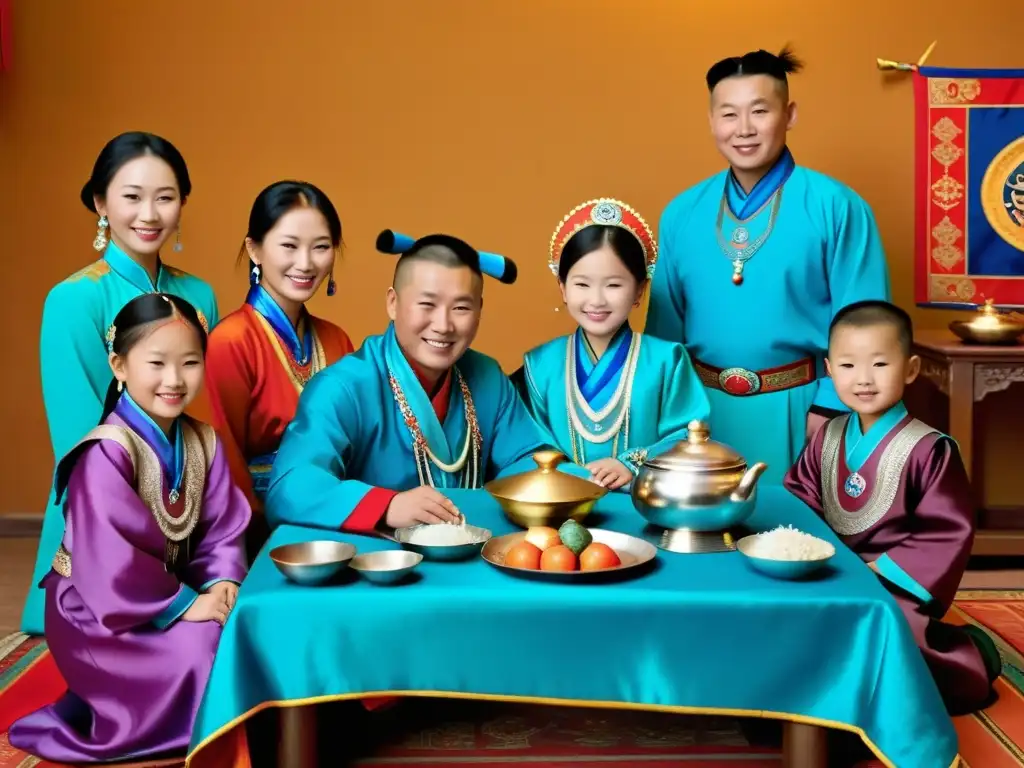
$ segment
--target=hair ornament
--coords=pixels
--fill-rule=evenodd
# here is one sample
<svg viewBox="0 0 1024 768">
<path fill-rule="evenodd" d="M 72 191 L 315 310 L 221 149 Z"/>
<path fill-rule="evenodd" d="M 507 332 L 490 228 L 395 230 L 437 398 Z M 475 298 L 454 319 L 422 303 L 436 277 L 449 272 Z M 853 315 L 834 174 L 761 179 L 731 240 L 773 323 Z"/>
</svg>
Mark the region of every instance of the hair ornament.
<svg viewBox="0 0 1024 768">
<path fill-rule="evenodd" d="M 631 233 L 639 241 L 644 253 L 648 278 L 653 277 L 657 258 L 657 243 L 652 231 L 643 217 L 627 204 L 612 198 L 600 198 L 585 202 L 568 213 L 556 228 L 550 242 L 549 253 L 549 268 L 557 278 L 559 271 L 559 260 L 563 250 L 570 238 L 586 227 L 598 225 L 620 227 Z"/>
<path fill-rule="evenodd" d="M 415 239 L 407 235 L 387 229 L 380 232 L 376 240 L 376 249 L 381 253 L 402 256 L 412 254 L 429 245 L 442 245 L 448 247 L 461 261 L 480 273 L 485 274 L 506 284 L 511 284 L 516 281 L 518 272 L 516 264 L 509 258 L 499 254 L 477 250 L 461 239 L 449 235 L 439 234 L 428 235 Z"/>
<path fill-rule="evenodd" d="M 113 351 L 114 344 L 116 336 L 116 325 L 111 324 L 108 329 L 105 336 L 106 344 L 108 351 L 108 353 Z"/>
</svg>

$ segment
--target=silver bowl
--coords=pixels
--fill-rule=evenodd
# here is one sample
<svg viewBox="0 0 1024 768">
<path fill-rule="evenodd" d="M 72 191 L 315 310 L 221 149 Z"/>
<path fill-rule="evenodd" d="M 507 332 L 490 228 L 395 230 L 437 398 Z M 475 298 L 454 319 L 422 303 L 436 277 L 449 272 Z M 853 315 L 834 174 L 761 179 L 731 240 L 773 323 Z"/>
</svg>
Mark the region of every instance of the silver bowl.
<svg viewBox="0 0 1024 768">
<path fill-rule="evenodd" d="M 418 531 L 447 524 L 441 523 L 434 525 L 420 525 L 397 529 L 394 534 L 394 538 L 403 548 L 421 554 L 426 560 L 441 561 L 455 561 L 468 559 L 477 555 L 492 535 L 490 530 L 466 524 L 466 529 L 473 539 L 470 543 L 445 545 L 441 544 L 420 544 L 413 541 Z"/>
<path fill-rule="evenodd" d="M 320 585 L 332 579 L 350 564 L 356 553 L 356 548 L 352 544 L 328 540 L 318 540 L 279 546 L 270 551 L 270 558 L 286 578 L 300 585 L 309 586 Z"/>
<path fill-rule="evenodd" d="M 378 551 L 358 555 L 351 560 L 350 567 L 369 581 L 377 584 L 388 585 L 396 583 L 407 577 L 423 560 L 423 555 L 418 553 L 399 549 Z"/>
</svg>

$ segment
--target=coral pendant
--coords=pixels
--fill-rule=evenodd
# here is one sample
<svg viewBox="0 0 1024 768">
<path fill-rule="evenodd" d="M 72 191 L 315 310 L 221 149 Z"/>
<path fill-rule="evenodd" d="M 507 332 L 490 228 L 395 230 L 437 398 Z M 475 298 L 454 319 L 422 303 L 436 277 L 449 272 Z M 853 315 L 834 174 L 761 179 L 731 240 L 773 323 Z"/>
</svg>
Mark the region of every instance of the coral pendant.
<svg viewBox="0 0 1024 768">
<path fill-rule="evenodd" d="M 741 273 L 737 272 L 733 274 L 732 279 L 733 284 L 737 286 L 741 285 L 743 282 L 743 277 Z"/>
</svg>

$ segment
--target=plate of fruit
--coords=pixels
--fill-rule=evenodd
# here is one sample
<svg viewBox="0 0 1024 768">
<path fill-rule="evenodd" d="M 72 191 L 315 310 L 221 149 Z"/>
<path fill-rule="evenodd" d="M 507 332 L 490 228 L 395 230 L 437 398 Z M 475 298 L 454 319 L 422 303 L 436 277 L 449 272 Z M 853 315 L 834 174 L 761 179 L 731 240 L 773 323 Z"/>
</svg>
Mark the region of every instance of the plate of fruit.
<svg viewBox="0 0 1024 768">
<path fill-rule="evenodd" d="M 650 562 L 656 555 L 656 547 L 641 539 L 613 531 L 595 528 L 589 530 L 575 520 L 568 520 L 559 529 L 543 526 L 532 527 L 527 530 L 490 539 L 481 550 L 481 556 L 494 566 L 517 575 L 555 580 L 573 580 L 628 571 Z"/>
</svg>

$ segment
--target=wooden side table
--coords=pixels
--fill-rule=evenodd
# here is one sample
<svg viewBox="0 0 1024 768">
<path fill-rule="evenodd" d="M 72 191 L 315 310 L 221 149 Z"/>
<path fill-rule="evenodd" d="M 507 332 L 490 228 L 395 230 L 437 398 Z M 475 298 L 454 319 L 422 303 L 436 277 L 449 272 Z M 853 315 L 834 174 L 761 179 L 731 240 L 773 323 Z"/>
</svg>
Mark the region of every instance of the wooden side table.
<svg viewBox="0 0 1024 768">
<path fill-rule="evenodd" d="M 982 401 L 988 394 L 1005 390 L 1015 383 L 1024 383 L 1024 346 L 982 346 L 965 344 L 950 332 L 941 330 L 920 330 L 915 335 L 913 352 L 922 358 L 921 376 L 933 384 L 949 399 L 949 434 L 957 442 L 969 476 L 976 477 L 974 450 L 974 422 L 975 404 Z M 981 499 L 980 520 L 972 555 L 1024 555 L 1024 509 L 989 511 Z"/>
</svg>

